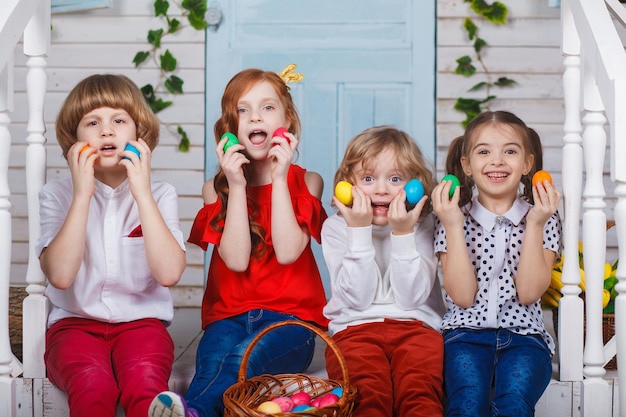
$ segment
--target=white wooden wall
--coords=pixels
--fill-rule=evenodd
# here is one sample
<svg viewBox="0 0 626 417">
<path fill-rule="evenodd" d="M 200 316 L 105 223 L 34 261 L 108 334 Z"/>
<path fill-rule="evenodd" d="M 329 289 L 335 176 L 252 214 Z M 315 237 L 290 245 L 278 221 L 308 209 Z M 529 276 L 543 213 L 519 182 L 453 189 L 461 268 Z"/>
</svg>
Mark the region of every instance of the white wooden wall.
<svg viewBox="0 0 626 417">
<path fill-rule="evenodd" d="M 481 28 L 480 34 L 490 45 L 483 53 L 486 64 L 493 73 L 514 79 L 519 84 L 511 88 L 492 90 L 499 98 L 490 105 L 493 110 L 504 109 L 514 112 L 540 133 L 544 147 L 544 167 L 551 172 L 558 187 L 561 183 L 561 152 L 564 118 L 562 84 L 563 60 L 560 50 L 560 10 L 548 7 L 548 0 L 505 0 L 509 10 L 509 23 L 503 27 L 475 20 Z M 77 13 L 57 14 L 52 16 L 52 42 L 48 64 L 48 91 L 45 112 L 48 129 L 48 179 L 67 174 L 66 164 L 56 143 L 53 120 L 68 91 L 81 79 L 90 74 L 100 72 L 116 72 L 128 75 L 139 85 L 156 82 L 156 69 L 135 70 L 131 60 L 137 51 L 147 49 L 146 35 L 148 30 L 163 27 L 152 15 L 153 0 L 114 1 L 114 8 Z M 191 137 L 192 147 L 189 153 L 177 152 L 178 139 L 163 131 L 161 142 L 154 155 L 154 178 L 166 180 L 174 184 L 180 196 L 180 209 L 183 231 L 187 235 L 194 217 L 201 204 L 200 191 L 204 176 L 204 34 L 189 28 L 175 38 L 167 37 L 164 42 L 179 60 L 179 76 L 185 80 L 185 95 L 174 98 L 175 104 L 158 115 L 163 122 L 182 123 Z M 453 74 L 457 58 L 473 52 L 462 28 L 463 19 L 471 14 L 467 3 L 457 0 L 437 0 L 437 170 L 441 177 L 448 146 L 451 140 L 462 132 L 461 121 L 465 116 L 452 108 L 457 97 L 481 96 L 465 90 L 484 78 L 480 72 L 469 78 Z M 19 44 L 15 51 L 16 79 L 15 111 L 12 115 L 13 141 L 9 174 L 13 211 L 12 284 L 24 283 L 27 258 L 27 226 L 24 161 L 27 106 L 24 81 L 25 59 Z M 199 305 L 204 277 L 202 251 L 194 245 L 188 245 L 188 267 L 175 293 L 177 305 Z M 607 212 L 611 213 L 614 201 L 608 200 Z M 213 121 L 208 121 L 207 127 L 211 137 Z M 206 94 L 220 95 L 222 91 L 207 91 Z M 609 246 L 613 246 L 615 239 L 609 234 Z M 607 259 L 617 258 L 609 251 Z"/>
<path fill-rule="evenodd" d="M 514 80 L 519 84 L 509 88 L 495 88 L 490 92 L 498 98 L 491 103 L 491 110 L 507 110 L 516 114 L 540 134 L 544 148 L 544 168 L 551 172 L 556 183 L 560 185 L 561 155 L 564 116 L 562 84 L 563 60 L 560 49 L 561 30 L 560 25 L 560 10 L 548 7 L 548 0 L 521 0 L 504 2 L 509 9 L 508 22 L 504 27 L 478 20 L 465 1 L 438 1 L 438 66 L 437 89 L 438 104 L 437 109 L 437 168 L 443 170 L 447 148 L 451 140 L 463 132 L 460 122 L 466 117 L 453 108 L 457 97 L 485 98 L 484 92 L 467 93 L 467 90 L 475 84 L 486 79 L 480 66 L 475 64 L 478 70 L 474 76 L 468 78 L 454 74 L 456 59 L 464 55 L 474 56 L 473 49 L 462 26 L 465 16 L 471 16 L 480 28 L 479 34 L 490 45 L 482 51 L 485 64 L 495 77 L 505 76 Z"/>
<path fill-rule="evenodd" d="M 113 1 L 114 8 L 74 13 L 56 14 L 52 16 L 51 46 L 48 61 L 48 92 L 45 105 L 45 115 L 48 158 L 48 179 L 70 175 L 56 140 L 54 122 L 58 111 L 68 93 L 78 81 L 93 73 L 122 73 L 134 80 L 140 87 L 149 83 L 155 85 L 158 79 L 157 71 L 151 62 L 140 70 L 135 69 L 132 60 L 136 52 L 149 49 L 146 39 L 149 29 L 158 29 L 164 25 L 152 15 L 153 0 Z M 204 33 L 188 27 L 175 37 L 167 36 L 162 44 L 173 52 L 179 63 L 178 76 L 185 80 L 183 96 L 173 98 L 175 104 L 158 115 L 163 123 L 173 123 L 173 131 L 180 122 L 191 138 L 191 151 L 183 154 L 177 150 L 178 139 L 163 128 L 160 143 L 153 155 L 153 179 L 171 182 L 176 188 L 180 198 L 180 214 L 183 233 L 187 236 L 196 213 L 203 203 L 200 195 L 204 171 Z M 28 251 L 28 236 L 25 170 L 27 103 L 25 80 L 26 63 L 21 44 L 15 49 L 16 75 L 15 109 L 12 115 L 11 133 L 13 138 L 9 175 L 13 221 L 13 234 L 11 280 L 12 284 L 24 284 L 25 280 Z M 199 306 L 204 278 L 203 265 L 204 256 L 202 251 L 194 245 L 187 245 L 188 266 L 178 287 L 173 289 L 176 305 Z M 175 16 L 179 11 L 172 5 L 169 12 Z"/>
<path fill-rule="evenodd" d="M 544 147 L 544 168 L 551 173 L 556 185 L 562 190 L 561 180 L 564 112 L 562 75 L 564 70 L 561 49 L 561 36 L 560 9 L 549 7 L 549 0 L 512 0 L 504 1 L 509 10 L 508 23 L 503 27 L 477 19 L 467 3 L 454 0 L 439 0 L 437 10 L 438 17 L 437 32 L 438 47 L 437 66 L 437 160 L 438 177 L 442 176 L 449 142 L 463 132 L 460 122 L 466 117 L 452 108 L 457 97 L 484 98 L 484 92 L 467 93 L 468 89 L 480 81 L 486 80 L 480 66 L 475 65 L 479 71 L 472 77 L 467 78 L 454 74 L 456 59 L 464 55 L 474 56 L 472 45 L 467 39 L 462 25 L 465 16 L 472 16 L 480 29 L 479 35 L 488 42 L 489 46 L 483 50 L 483 58 L 488 69 L 496 78 L 503 75 L 518 82 L 511 88 L 495 88 L 490 92 L 498 97 L 490 103 L 491 110 L 505 110 L 513 112 L 539 133 Z M 607 218 L 613 220 L 613 208 L 616 202 L 613 196 L 613 186 L 609 177 L 609 159 L 606 157 L 604 168 L 604 184 L 607 191 Z M 618 258 L 615 229 L 607 233 L 607 261 L 612 262 Z M 626 45 L 626 33 L 618 24 L 618 31 Z"/>
</svg>

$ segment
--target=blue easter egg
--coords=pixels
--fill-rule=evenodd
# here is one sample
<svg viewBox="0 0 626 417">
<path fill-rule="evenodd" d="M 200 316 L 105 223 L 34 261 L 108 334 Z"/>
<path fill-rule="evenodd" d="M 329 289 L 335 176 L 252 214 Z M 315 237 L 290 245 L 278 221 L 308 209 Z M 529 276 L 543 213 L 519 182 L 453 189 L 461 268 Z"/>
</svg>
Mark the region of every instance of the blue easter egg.
<svg viewBox="0 0 626 417">
<path fill-rule="evenodd" d="M 404 187 L 406 194 L 406 201 L 410 204 L 415 205 L 421 200 L 424 195 L 424 187 L 420 180 L 416 179 L 411 179 Z"/>
<path fill-rule="evenodd" d="M 330 391 L 330 393 L 337 395 L 339 397 L 341 397 L 343 394 L 343 388 L 341 387 L 337 387 Z"/>
<path fill-rule="evenodd" d="M 140 153 L 138 149 L 133 145 L 129 143 L 125 146 L 124 150 L 127 150 L 132 152 L 136 154 L 138 158 L 139 156 L 140 158 Z M 125 159 L 129 159 L 131 158 L 125 157 L 123 158 Z"/>
</svg>

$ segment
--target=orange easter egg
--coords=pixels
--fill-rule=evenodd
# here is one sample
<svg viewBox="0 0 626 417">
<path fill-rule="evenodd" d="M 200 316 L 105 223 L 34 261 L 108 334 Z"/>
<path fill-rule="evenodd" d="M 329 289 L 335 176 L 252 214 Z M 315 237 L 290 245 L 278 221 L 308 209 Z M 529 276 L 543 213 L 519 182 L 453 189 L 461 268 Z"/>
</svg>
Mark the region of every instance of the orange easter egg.
<svg viewBox="0 0 626 417">
<path fill-rule="evenodd" d="M 538 182 L 542 183 L 546 180 L 550 182 L 550 184 L 554 184 L 551 176 L 547 171 L 543 170 L 539 170 L 533 175 L 532 180 L 532 184 L 533 188 Z"/>
</svg>

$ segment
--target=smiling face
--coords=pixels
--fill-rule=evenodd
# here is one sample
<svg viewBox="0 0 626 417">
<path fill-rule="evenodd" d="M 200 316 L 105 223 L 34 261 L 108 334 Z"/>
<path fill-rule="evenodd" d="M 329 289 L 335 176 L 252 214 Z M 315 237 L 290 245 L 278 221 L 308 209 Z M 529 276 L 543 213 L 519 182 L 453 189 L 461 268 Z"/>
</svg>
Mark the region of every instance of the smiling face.
<svg viewBox="0 0 626 417">
<path fill-rule="evenodd" d="M 269 82 L 264 81 L 256 84 L 240 97 L 237 103 L 238 125 L 238 132 L 237 136 L 239 140 L 246 148 L 246 153 L 255 159 L 260 159 L 265 158 L 267 151 L 273 146 L 270 142 L 272 133 L 279 127 L 284 127 L 288 128 L 285 116 L 285 110 L 277 93 L 273 87 Z"/>
<path fill-rule="evenodd" d="M 95 167 L 96 172 L 104 170 L 112 170 L 116 169 L 125 172 L 125 168 L 118 164 L 122 157 L 121 153 L 128 142 L 137 138 L 136 125 L 134 121 L 128 113 L 122 109 L 115 109 L 107 107 L 99 107 L 85 114 L 80 121 L 77 128 L 76 133 L 79 142 L 84 142 L 96 150 L 98 157 L 96 160 Z"/>
<path fill-rule="evenodd" d="M 396 162 L 397 158 L 392 149 L 385 149 L 369 161 L 368 166 L 364 167 L 361 163 L 356 168 L 354 174 L 356 178 L 356 184 L 371 200 L 373 211 L 373 215 L 372 224 L 380 225 L 384 225 L 388 224 L 387 214 L 389 209 L 389 205 L 393 198 L 401 191 L 408 180 L 398 169 Z"/>
<path fill-rule="evenodd" d="M 489 124 L 480 129 L 471 141 L 465 155 L 461 157 L 461 164 L 466 175 L 471 176 L 479 192 L 479 200 L 484 206 L 493 211 L 493 206 L 501 206 L 501 202 L 510 207 L 517 196 L 521 177 L 529 172 L 533 163 L 533 156 L 529 153 L 524 145 L 524 140 L 517 130 L 506 124 Z"/>
</svg>

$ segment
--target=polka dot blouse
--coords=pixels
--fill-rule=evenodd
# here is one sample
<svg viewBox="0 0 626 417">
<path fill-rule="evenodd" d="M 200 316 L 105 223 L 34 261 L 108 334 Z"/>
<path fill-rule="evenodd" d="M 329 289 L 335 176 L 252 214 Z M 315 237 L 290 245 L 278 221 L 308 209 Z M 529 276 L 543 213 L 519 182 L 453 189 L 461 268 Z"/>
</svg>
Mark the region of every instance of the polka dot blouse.
<svg viewBox="0 0 626 417">
<path fill-rule="evenodd" d="M 474 303 L 470 308 L 464 309 L 457 306 L 447 294 L 445 296 L 449 311 L 443 317 L 442 330 L 464 327 L 477 329 L 486 328 L 505 328 L 517 334 L 540 334 L 553 354 L 554 342 L 544 326 L 540 300 L 531 305 L 524 305 L 519 302 L 515 285 L 515 277 L 520 257 L 526 222 L 526 214 L 532 206 L 519 197 L 509 211 L 502 216 L 496 215 L 485 208 L 475 199 L 462 209 L 465 214 L 464 232 L 468 251 L 475 270 L 478 283 L 478 289 Z M 561 223 L 557 212 L 549 218 L 544 227 L 543 238 L 543 247 L 558 253 L 560 248 Z M 447 252 L 445 228 L 437 218 L 434 242 L 435 252 Z"/>
</svg>

